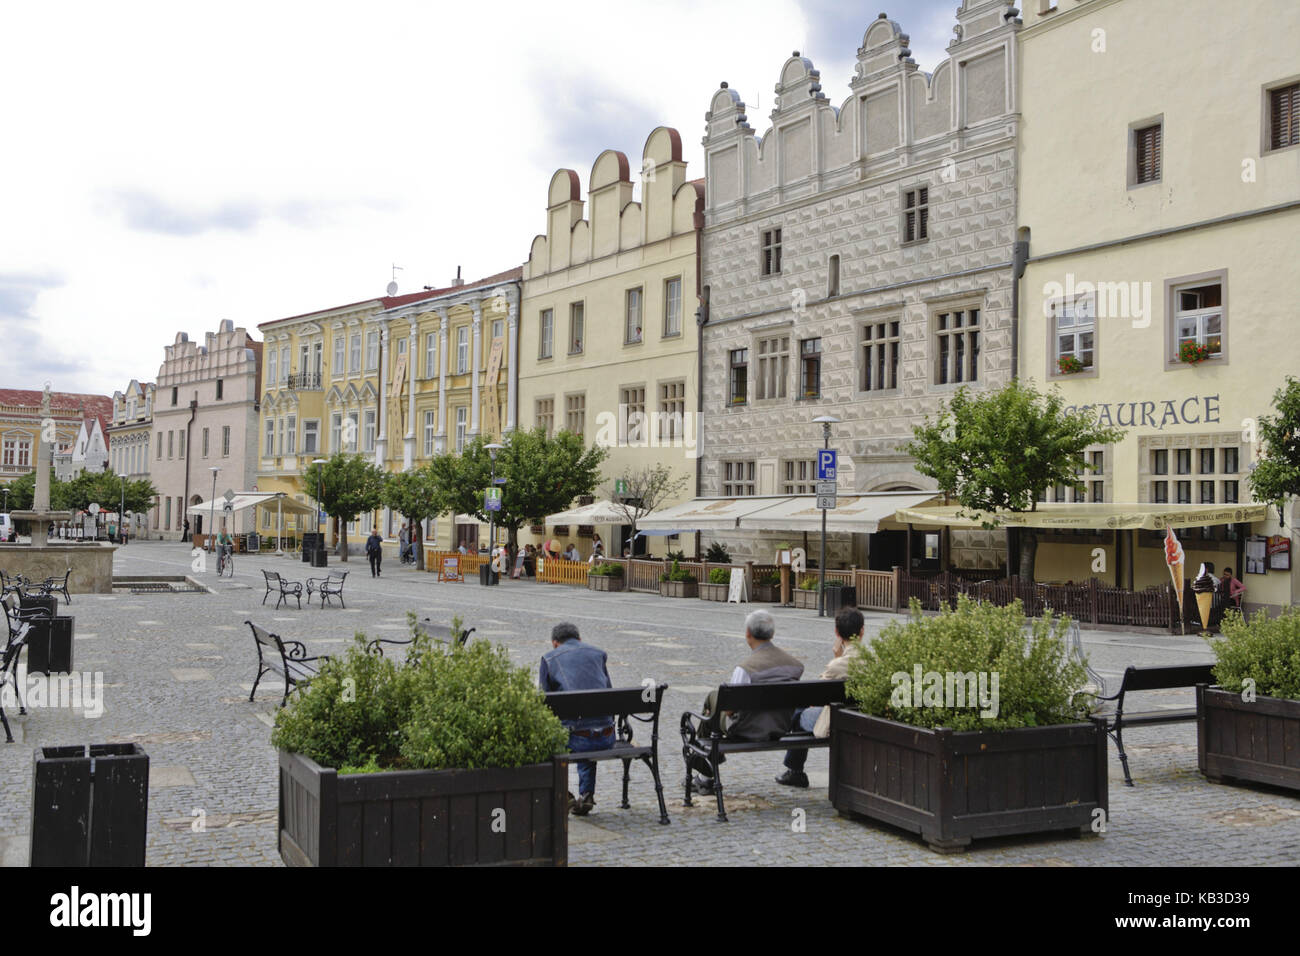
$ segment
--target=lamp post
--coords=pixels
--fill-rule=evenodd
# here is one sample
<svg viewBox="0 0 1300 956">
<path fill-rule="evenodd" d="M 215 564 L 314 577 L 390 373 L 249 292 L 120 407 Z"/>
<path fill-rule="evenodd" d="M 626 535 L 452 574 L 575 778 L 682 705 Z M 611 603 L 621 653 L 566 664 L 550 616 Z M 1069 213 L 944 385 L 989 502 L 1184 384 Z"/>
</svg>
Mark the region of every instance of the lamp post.
<svg viewBox="0 0 1300 956">
<path fill-rule="evenodd" d="M 220 470 L 219 466 L 209 466 L 213 476 L 212 491 L 212 497 L 210 501 L 210 525 L 206 542 L 208 551 L 213 551 L 213 527 L 215 524 L 215 496 L 217 477 Z"/>
<path fill-rule="evenodd" d="M 124 502 L 125 494 L 125 484 L 128 476 L 125 474 L 119 474 L 118 476 L 121 482 L 121 490 L 118 529 L 119 539 L 119 544 L 125 543 L 126 538 L 125 533 L 125 519 L 126 519 Z"/>
<path fill-rule="evenodd" d="M 3 487 L 4 503 L 4 512 L 8 513 L 7 501 L 9 494 L 9 490 L 6 486 L 4 489 Z"/>
<path fill-rule="evenodd" d="M 491 488 L 496 489 L 495 463 L 498 451 L 505 449 L 504 445 L 496 443 L 490 443 L 485 446 L 489 453 L 491 461 Z M 489 538 L 489 563 L 494 559 L 495 534 L 494 510 L 489 510 L 490 529 Z"/>
<path fill-rule="evenodd" d="M 320 512 L 323 476 L 323 465 L 327 463 L 325 459 L 318 458 L 313 459 L 311 463 L 317 467 L 317 471 L 318 483 L 316 501 L 316 510 L 314 516 L 315 532 L 317 536 L 318 548 L 316 549 L 323 552 L 323 541 L 320 540 Z"/>
<path fill-rule="evenodd" d="M 283 517 L 282 504 L 285 493 L 279 491 L 276 495 L 277 503 L 277 545 L 276 556 L 280 557 L 284 556 L 282 545 Z"/>
<path fill-rule="evenodd" d="M 825 617 L 825 588 L 827 521 L 826 509 L 822 509 L 820 550 L 819 565 L 819 586 L 818 613 L 819 617 Z M 829 449 L 829 442 L 832 425 L 841 422 L 837 417 L 827 415 L 815 418 L 813 423 L 819 423 L 823 426 L 824 449 Z"/>
</svg>

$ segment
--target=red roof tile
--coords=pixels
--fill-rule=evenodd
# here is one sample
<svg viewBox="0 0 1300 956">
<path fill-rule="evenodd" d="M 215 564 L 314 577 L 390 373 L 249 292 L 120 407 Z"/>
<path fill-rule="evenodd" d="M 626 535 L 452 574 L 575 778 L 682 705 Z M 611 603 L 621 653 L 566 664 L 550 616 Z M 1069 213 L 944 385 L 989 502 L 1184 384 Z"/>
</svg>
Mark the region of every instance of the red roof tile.
<svg viewBox="0 0 1300 956">
<path fill-rule="evenodd" d="M 70 414 L 77 413 L 111 419 L 113 408 L 112 398 L 108 396 L 78 393 L 51 392 L 51 409 L 57 413 Z M 42 390 L 8 389 L 0 389 L 0 404 L 27 406 L 39 410 L 43 395 Z"/>
</svg>

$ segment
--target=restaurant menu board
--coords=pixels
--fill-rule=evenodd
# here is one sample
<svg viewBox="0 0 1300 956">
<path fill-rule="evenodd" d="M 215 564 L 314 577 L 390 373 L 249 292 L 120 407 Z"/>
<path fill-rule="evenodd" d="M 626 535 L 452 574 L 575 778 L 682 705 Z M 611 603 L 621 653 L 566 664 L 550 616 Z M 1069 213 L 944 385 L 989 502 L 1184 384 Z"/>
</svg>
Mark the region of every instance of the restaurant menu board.
<svg viewBox="0 0 1300 956">
<path fill-rule="evenodd" d="M 460 555 L 443 556 L 441 567 L 439 571 L 439 581 L 463 581 L 463 576 L 460 567 Z"/>
<path fill-rule="evenodd" d="M 1245 572 L 1249 574 L 1265 574 L 1267 569 L 1266 565 L 1267 541 L 1263 536 L 1251 536 L 1245 543 L 1244 553 L 1245 565 Z"/>
<path fill-rule="evenodd" d="M 1283 536 L 1271 536 L 1267 540 L 1268 569 L 1273 570 L 1290 570 L 1290 538 Z"/>
</svg>

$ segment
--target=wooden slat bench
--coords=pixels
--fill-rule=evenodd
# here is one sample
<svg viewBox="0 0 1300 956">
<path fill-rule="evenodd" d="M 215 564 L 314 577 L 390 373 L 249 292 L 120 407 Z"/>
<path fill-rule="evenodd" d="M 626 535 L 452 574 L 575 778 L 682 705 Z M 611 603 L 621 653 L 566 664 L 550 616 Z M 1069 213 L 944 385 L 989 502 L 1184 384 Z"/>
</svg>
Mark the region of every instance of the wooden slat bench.
<svg viewBox="0 0 1300 956">
<path fill-rule="evenodd" d="M 660 810 L 660 824 L 669 824 L 658 762 L 658 734 L 660 710 L 668 684 L 660 683 L 653 686 L 550 692 L 545 695 L 547 705 L 560 720 L 573 720 L 608 716 L 615 719 L 614 743 L 607 749 L 566 754 L 556 758 L 566 762 L 617 760 L 623 760 L 622 809 L 629 809 L 628 795 L 630 767 L 634 759 L 644 762 L 652 774 Z M 650 724 L 650 746 L 638 746 L 633 741 L 633 728 L 630 719 Z"/>
<path fill-rule="evenodd" d="M 328 655 L 308 656 L 305 645 L 297 641 L 286 641 L 250 621 L 246 621 L 252 631 L 258 655 L 258 672 L 248 699 L 253 702 L 258 683 L 267 672 L 279 673 L 285 680 L 284 694 L 280 706 L 285 706 L 289 692 L 293 689 L 306 685 L 316 674 L 319 663 L 328 659 Z"/>
<path fill-rule="evenodd" d="M 701 728 L 708 716 L 688 710 L 681 715 L 681 731 L 686 771 L 684 806 L 692 806 L 692 758 L 707 762 L 711 770 L 719 821 L 727 821 L 718 767 L 727 754 L 828 747 L 831 739 L 814 737 L 811 733 L 790 731 L 779 737 L 766 740 L 739 740 L 727 737 L 714 730 L 706 735 L 701 735 Z M 835 680 L 816 680 L 750 684 L 724 684 L 719 687 L 716 699 L 716 712 L 794 711 L 800 708 L 824 706 L 845 701 L 845 682 Z"/>
<path fill-rule="evenodd" d="M 1128 787 L 1134 785 L 1130 774 L 1127 756 L 1122 741 L 1122 732 L 1124 727 L 1195 721 L 1197 717 L 1196 709 L 1150 711 L 1133 714 L 1124 714 L 1124 701 L 1126 693 L 1138 691 L 1160 690 L 1194 686 L 1201 683 L 1214 684 L 1213 664 L 1142 667 L 1130 666 L 1125 671 L 1121 686 L 1117 694 L 1097 697 L 1101 701 L 1116 701 L 1115 714 L 1104 714 L 1107 734 L 1115 741 Z"/>
</svg>

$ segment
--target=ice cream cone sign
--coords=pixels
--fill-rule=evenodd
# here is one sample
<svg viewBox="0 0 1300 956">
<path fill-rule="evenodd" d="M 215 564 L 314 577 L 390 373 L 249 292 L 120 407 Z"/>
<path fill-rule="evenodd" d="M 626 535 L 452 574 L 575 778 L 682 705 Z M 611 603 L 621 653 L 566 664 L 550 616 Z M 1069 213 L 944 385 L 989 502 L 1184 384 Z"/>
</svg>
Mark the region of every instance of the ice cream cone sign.
<svg viewBox="0 0 1300 956">
<path fill-rule="evenodd" d="M 1179 609 L 1180 629 L 1184 616 L 1184 587 L 1185 555 L 1182 547 L 1174 533 L 1172 527 L 1167 527 L 1164 543 L 1166 560 L 1171 576 Z"/>
<path fill-rule="evenodd" d="M 1201 565 L 1197 575 L 1192 584 L 1192 590 L 1195 595 L 1202 624 L 1205 631 L 1209 631 L 1209 620 L 1217 587 L 1217 580 L 1214 576 L 1214 567 L 1212 563 L 1206 562 Z"/>
</svg>

